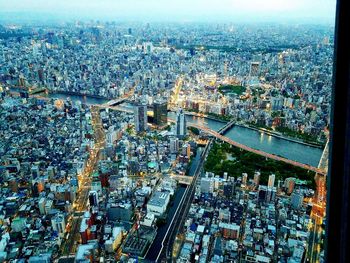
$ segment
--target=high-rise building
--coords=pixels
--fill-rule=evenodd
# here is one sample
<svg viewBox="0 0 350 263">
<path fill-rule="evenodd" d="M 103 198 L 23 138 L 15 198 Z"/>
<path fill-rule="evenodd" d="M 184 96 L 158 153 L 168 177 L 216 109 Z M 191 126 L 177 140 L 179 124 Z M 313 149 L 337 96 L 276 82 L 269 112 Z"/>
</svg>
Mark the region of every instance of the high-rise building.
<svg viewBox="0 0 350 263">
<path fill-rule="evenodd" d="M 271 110 L 275 111 L 277 110 L 281 110 L 283 106 L 284 101 L 282 97 L 271 97 L 270 100 Z"/>
<path fill-rule="evenodd" d="M 291 194 L 293 192 L 295 185 L 296 178 L 290 177 L 291 178 L 286 178 L 284 184 L 284 185 L 286 189 L 287 194 Z"/>
<path fill-rule="evenodd" d="M 45 209 L 46 199 L 45 197 L 41 197 L 39 200 L 38 204 L 39 210 L 41 215 L 44 215 L 45 213 Z"/>
<path fill-rule="evenodd" d="M 304 196 L 303 193 L 302 193 L 298 191 L 299 192 L 296 192 L 292 193 L 291 198 L 291 203 L 293 208 L 295 209 L 299 209 L 302 205 Z"/>
<path fill-rule="evenodd" d="M 156 101 L 154 104 L 154 124 L 158 125 L 159 126 L 163 126 L 167 124 L 167 102 L 165 101 Z"/>
<path fill-rule="evenodd" d="M 201 193 L 212 193 L 214 189 L 214 183 L 213 178 L 203 177 L 202 179 L 201 177 L 200 185 Z"/>
<path fill-rule="evenodd" d="M 147 130 L 147 105 L 141 103 L 134 106 L 134 114 L 135 126 L 136 132 L 143 132 Z"/>
<path fill-rule="evenodd" d="M 255 187 L 259 186 L 260 178 L 260 172 L 255 172 L 254 175 L 254 186 L 257 186 Z"/>
<path fill-rule="evenodd" d="M 179 150 L 179 139 L 177 138 L 170 138 L 170 144 L 169 142 L 170 146 L 169 144 L 170 148 L 170 153 L 177 153 Z"/>
<path fill-rule="evenodd" d="M 271 174 L 269 177 L 268 182 L 268 188 L 270 188 L 274 187 L 275 179 L 275 174 Z"/>
<path fill-rule="evenodd" d="M 153 44 L 150 42 L 146 42 L 145 44 L 144 42 L 143 49 L 146 54 L 150 54 L 152 52 L 153 48 Z"/>
<path fill-rule="evenodd" d="M 186 154 L 189 159 L 191 155 L 191 145 L 188 143 L 186 147 Z"/>
<path fill-rule="evenodd" d="M 91 207 L 93 206 L 97 206 L 98 204 L 98 193 L 95 191 L 90 191 L 89 194 L 89 202 Z"/>
<path fill-rule="evenodd" d="M 225 182 L 223 186 L 224 195 L 227 197 L 232 197 L 234 193 L 235 190 L 234 183 L 230 181 L 229 182 Z"/>
<path fill-rule="evenodd" d="M 258 193 L 257 197 L 259 202 L 265 202 L 269 203 L 270 202 L 274 202 L 276 197 L 277 190 L 276 187 L 267 187 L 264 185 L 259 185 L 258 192 Z"/>
<path fill-rule="evenodd" d="M 57 213 L 51 220 L 52 227 L 54 231 L 57 231 L 57 233 L 62 234 L 65 232 L 65 219 L 63 214 L 61 213 Z"/>
<path fill-rule="evenodd" d="M 177 113 L 176 120 L 176 133 L 177 137 L 182 138 L 186 135 L 186 121 L 185 114 L 181 108 Z"/>
<path fill-rule="evenodd" d="M 247 185 L 248 175 L 247 173 L 242 173 L 242 183 L 245 187 Z"/>
<path fill-rule="evenodd" d="M 37 178 L 40 174 L 39 170 L 39 166 L 37 165 L 33 165 L 31 168 L 31 174 L 33 179 Z"/>
<path fill-rule="evenodd" d="M 274 202 L 276 197 L 277 189 L 277 188 L 273 186 L 274 187 L 268 187 L 267 189 L 266 202 Z"/>
</svg>

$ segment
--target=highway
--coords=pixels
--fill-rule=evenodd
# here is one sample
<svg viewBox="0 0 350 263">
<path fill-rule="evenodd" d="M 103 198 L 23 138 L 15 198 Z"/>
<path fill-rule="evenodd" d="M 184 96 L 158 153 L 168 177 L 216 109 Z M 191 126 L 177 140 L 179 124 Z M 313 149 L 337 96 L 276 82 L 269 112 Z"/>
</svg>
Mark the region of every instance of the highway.
<svg viewBox="0 0 350 263">
<path fill-rule="evenodd" d="M 156 237 L 145 258 L 148 260 L 159 262 L 167 260 L 167 255 L 171 254 L 172 250 L 173 243 L 175 239 L 177 233 L 182 229 L 179 224 L 183 224 L 186 217 L 194 196 L 196 185 L 195 181 L 198 177 L 205 159 L 204 153 L 208 153 L 209 146 L 204 149 L 199 148 L 195 158 L 192 163 L 188 176 L 192 176 L 190 177 L 193 178 L 192 183 L 188 186 L 180 186 L 180 189 L 177 191 L 174 203 L 174 206 L 170 208 L 169 214 L 167 218 L 167 224 L 159 229 Z"/>
<path fill-rule="evenodd" d="M 307 249 L 307 258 L 308 262 L 316 263 L 320 262 L 320 246 L 322 234 L 322 222 L 326 212 L 326 177 L 320 174 L 316 174 L 315 180 L 316 182 L 316 192 L 312 201 L 313 205 L 311 214 L 310 216 L 312 221 L 309 227 L 310 235 L 308 244 Z M 319 163 L 319 167 L 328 172 L 329 140 L 327 143 Z"/>
<path fill-rule="evenodd" d="M 189 172 L 189 176 L 193 176 L 193 179 L 191 185 L 187 187 L 184 198 L 180 204 L 180 209 L 176 214 L 170 229 L 169 233 L 166 237 L 164 242 L 165 248 L 161 253 L 157 260 L 166 258 L 167 262 L 172 262 L 173 260 L 172 254 L 173 250 L 173 246 L 177 235 L 181 232 L 191 205 L 195 194 L 196 189 L 197 181 L 201 173 L 202 168 L 210 149 L 212 145 L 212 140 L 209 140 L 207 145 L 198 157 L 197 162 L 194 162 Z"/>
<path fill-rule="evenodd" d="M 167 235 L 168 235 L 170 227 L 174 224 L 173 223 L 175 216 L 178 212 L 180 207 L 180 205 L 184 197 L 184 194 L 187 188 L 186 186 L 180 185 L 175 193 L 173 204 L 169 209 L 168 214 L 166 220 L 166 224 L 158 227 L 157 232 L 157 234 L 147 253 L 146 254 L 145 259 L 150 261 L 155 262 L 163 250 L 164 248 L 164 243 Z"/>
</svg>

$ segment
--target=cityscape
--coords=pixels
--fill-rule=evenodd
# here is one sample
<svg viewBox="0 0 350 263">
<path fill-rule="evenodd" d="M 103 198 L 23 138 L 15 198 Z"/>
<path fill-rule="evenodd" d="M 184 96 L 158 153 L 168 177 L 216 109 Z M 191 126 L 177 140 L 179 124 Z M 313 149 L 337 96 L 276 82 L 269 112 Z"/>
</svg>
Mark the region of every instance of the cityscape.
<svg viewBox="0 0 350 263">
<path fill-rule="evenodd" d="M 0 21 L 0 262 L 58 263 L 79 262 L 263 262 L 324 262 L 328 159 L 332 88 L 334 24 L 199 22 L 136 22 L 89 19 L 54 23 L 22 23 Z"/>
</svg>

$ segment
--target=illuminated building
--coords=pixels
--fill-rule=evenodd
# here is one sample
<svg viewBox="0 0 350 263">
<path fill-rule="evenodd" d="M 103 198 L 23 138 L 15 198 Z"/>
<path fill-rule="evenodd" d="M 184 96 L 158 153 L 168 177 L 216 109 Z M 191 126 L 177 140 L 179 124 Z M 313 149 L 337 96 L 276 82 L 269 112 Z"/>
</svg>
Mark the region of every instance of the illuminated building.
<svg viewBox="0 0 350 263">
<path fill-rule="evenodd" d="M 270 188 L 274 187 L 275 180 L 275 176 L 276 175 L 272 174 L 269 176 L 268 183 L 268 188 Z"/>
<path fill-rule="evenodd" d="M 260 172 L 255 172 L 254 177 L 254 184 L 255 186 L 259 186 L 260 178 Z"/>
</svg>

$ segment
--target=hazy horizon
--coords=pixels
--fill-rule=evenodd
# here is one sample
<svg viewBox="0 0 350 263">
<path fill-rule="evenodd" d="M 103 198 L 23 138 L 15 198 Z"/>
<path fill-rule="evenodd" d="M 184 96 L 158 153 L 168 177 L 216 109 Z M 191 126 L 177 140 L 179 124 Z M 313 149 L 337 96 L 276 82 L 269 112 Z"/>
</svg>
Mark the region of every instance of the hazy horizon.
<svg viewBox="0 0 350 263">
<path fill-rule="evenodd" d="M 41 0 L 0 0 L 1 12 L 0 10 L 1 21 L 5 21 L 16 22 L 36 20 L 36 21 L 55 20 L 65 21 L 77 19 L 85 20 L 96 19 L 103 21 L 173 22 L 228 22 L 241 23 L 253 22 L 311 23 L 334 24 L 336 0 L 330 0 L 246 0 L 186 0 L 167 1 L 165 0 L 129 0 L 125 1 L 111 0 L 91 0 L 87 1 L 79 0 L 59 0 L 61 1 L 53 0 L 49 1 Z"/>
</svg>

